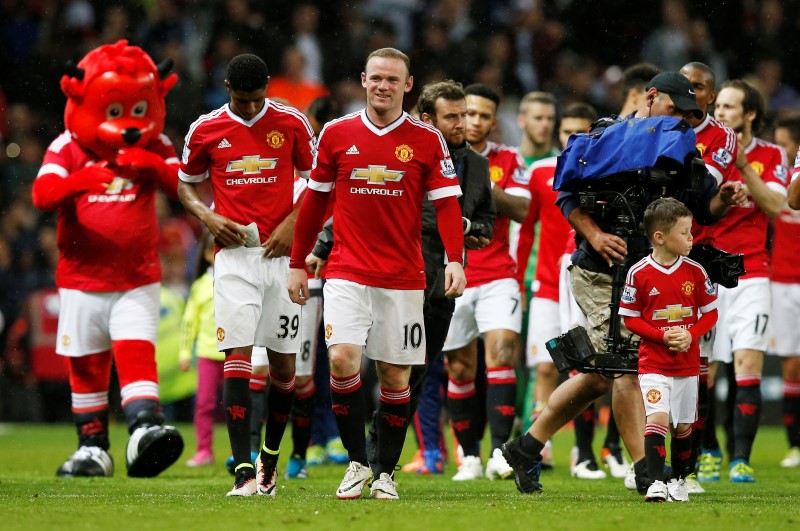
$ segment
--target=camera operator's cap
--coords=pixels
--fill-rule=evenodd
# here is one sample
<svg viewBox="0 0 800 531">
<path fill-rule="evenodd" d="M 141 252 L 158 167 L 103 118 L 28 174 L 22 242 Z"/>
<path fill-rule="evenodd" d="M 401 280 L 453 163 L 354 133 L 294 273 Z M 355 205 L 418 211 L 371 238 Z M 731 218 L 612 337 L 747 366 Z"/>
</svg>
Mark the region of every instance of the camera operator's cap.
<svg viewBox="0 0 800 531">
<path fill-rule="evenodd" d="M 677 108 L 687 112 L 691 111 L 698 119 L 702 119 L 705 113 L 698 107 L 694 90 L 689 80 L 681 74 L 676 72 L 662 72 L 653 77 L 648 84 L 646 89 L 655 88 L 659 91 L 670 95 Z"/>
</svg>

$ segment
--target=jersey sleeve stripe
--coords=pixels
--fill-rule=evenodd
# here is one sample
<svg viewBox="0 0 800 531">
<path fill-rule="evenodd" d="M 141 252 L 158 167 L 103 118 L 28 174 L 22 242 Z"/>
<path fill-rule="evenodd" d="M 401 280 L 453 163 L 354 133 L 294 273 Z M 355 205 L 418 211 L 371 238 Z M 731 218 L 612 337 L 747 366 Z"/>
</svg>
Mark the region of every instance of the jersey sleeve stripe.
<svg viewBox="0 0 800 531">
<path fill-rule="evenodd" d="M 642 269 L 647 263 L 647 258 L 644 258 L 635 264 L 630 268 L 626 277 L 626 284 L 633 285 L 633 280 L 635 273 Z"/>
<path fill-rule="evenodd" d="M 515 186 L 504 189 L 504 191 L 509 195 L 531 199 L 531 194 L 529 189 L 524 188 L 516 186 Z"/>
<path fill-rule="evenodd" d="M 181 181 L 192 183 L 199 183 L 203 181 L 208 178 L 208 172 L 204 172 L 203 174 L 197 175 L 190 175 L 186 173 L 179 169 L 178 171 L 178 175 Z"/>
<path fill-rule="evenodd" d="M 450 186 L 439 188 L 432 190 L 427 193 L 427 198 L 433 201 L 447 197 L 460 197 L 462 193 L 460 186 Z"/>
<path fill-rule="evenodd" d="M 306 116 L 296 108 L 278 103 L 273 100 L 270 100 L 270 104 L 278 111 L 291 115 L 298 119 L 304 126 L 308 134 L 312 137 L 314 136 L 314 132 Z"/>
<path fill-rule="evenodd" d="M 198 127 L 205 122 L 213 119 L 219 116 L 223 111 L 224 113 L 225 105 L 207 114 L 200 117 L 190 126 L 189 130 L 186 135 L 185 140 L 185 144 L 189 145 L 192 136 Z"/>
<path fill-rule="evenodd" d="M 706 164 L 706 168 L 715 180 L 717 185 L 718 186 L 722 184 L 723 177 L 721 173 L 714 167 L 710 165 Z"/>
<path fill-rule="evenodd" d="M 707 313 L 718 308 L 718 299 L 715 299 L 715 300 L 708 304 L 699 308 L 702 314 L 703 313 Z"/>
<path fill-rule="evenodd" d="M 315 191 L 319 192 L 323 192 L 327 193 L 332 191 L 334 186 L 334 182 L 325 183 L 316 181 L 312 179 L 308 179 L 308 188 Z"/>
<path fill-rule="evenodd" d="M 180 163 L 180 159 L 176 157 L 171 157 L 167 159 L 165 159 L 165 162 L 168 164 L 178 164 Z"/>
<path fill-rule="evenodd" d="M 68 170 L 61 166 L 53 163 L 49 163 L 43 165 L 38 172 L 37 177 L 47 174 L 55 174 L 63 178 L 67 177 L 69 174 Z"/>
<path fill-rule="evenodd" d="M 639 317 L 641 316 L 641 312 L 625 308 L 620 308 L 619 311 L 619 316 L 635 317 Z"/>
<path fill-rule="evenodd" d="M 296 170 L 296 174 L 302 178 L 307 180 L 310 176 L 311 170 Z"/>
<path fill-rule="evenodd" d="M 445 155 L 449 155 L 449 150 L 441 132 L 433 126 L 422 121 L 409 115 L 408 114 L 407 118 L 411 124 L 415 125 L 424 129 L 426 129 L 436 134 L 443 152 Z"/>
<path fill-rule="evenodd" d="M 786 187 L 780 183 L 772 181 L 765 183 L 767 188 L 774 192 L 778 193 L 782 195 L 782 197 L 786 198 L 788 194 Z"/>
</svg>

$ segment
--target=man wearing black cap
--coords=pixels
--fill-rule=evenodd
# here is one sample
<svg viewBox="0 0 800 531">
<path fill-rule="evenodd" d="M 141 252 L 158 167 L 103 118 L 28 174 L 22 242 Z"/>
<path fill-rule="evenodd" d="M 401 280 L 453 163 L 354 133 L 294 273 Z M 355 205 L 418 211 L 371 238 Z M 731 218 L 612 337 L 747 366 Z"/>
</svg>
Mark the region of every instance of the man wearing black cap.
<svg viewBox="0 0 800 531">
<path fill-rule="evenodd" d="M 646 467 L 643 447 L 645 418 L 640 388 L 635 376 L 628 374 L 612 380 L 600 375 L 582 373 L 564 382 L 551 396 L 547 405 L 528 432 L 503 446 L 503 454 L 514 470 L 518 489 L 525 494 L 542 491 L 539 479 L 541 452 L 545 441 L 598 397 L 614 388 L 612 402 L 620 432 L 635 464 L 638 490 L 642 493 L 647 490 Z M 579 248 L 572 257 L 571 284 L 576 300 L 587 317 L 587 330 L 597 352 L 605 351 L 604 338 L 609 328 L 611 295 L 611 263 L 625 261 L 628 250 L 626 242 L 617 236 L 601 229 L 590 213 L 579 206 L 578 195 L 560 191 L 557 203 L 578 234 Z M 691 83 L 677 72 L 663 72 L 650 79 L 642 106 L 630 118 L 669 116 L 684 118 L 691 115 L 701 119 L 705 114 L 697 105 Z M 730 183 L 719 189 L 712 175 L 706 174 L 702 192 L 682 191 L 675 197 L 688 205 L 698 223 L 712 224 L 723 215 L 729 206 L 744 201 L 744 195 Z M 631 335 L 622 324 L 623 337 Z"/>
</svg>

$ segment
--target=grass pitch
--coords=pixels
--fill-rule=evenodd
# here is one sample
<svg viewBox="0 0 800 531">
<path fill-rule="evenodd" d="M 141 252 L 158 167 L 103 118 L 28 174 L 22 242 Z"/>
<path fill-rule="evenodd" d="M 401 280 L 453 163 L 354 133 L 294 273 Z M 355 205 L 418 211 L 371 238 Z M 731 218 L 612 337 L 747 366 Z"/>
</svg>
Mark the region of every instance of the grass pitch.
<svg viewBox="0 0 800 531">
<path fill-rule="evenodd" d="M 217 466 L 195 469 L 183 465 L 195 449 L 192 426 L 179 426 L 188 444 L 180 461 L 156 479 L 130 479 L 125 475 L 124 454 L 127 434 L 122 426 L 112 427 L 112 452 L 117 468 L 115 478 L 67 479 L 55 478 L 55 470 L 74 449 L 75 437 L 72 425 L 0 425 L 0 529 L 101 529 L 114 531 L 151 529 L 192 530 L 217 529 L 287 529 L 352 530 L 360 529 L 421 530 L 524 529 L 528 530 L 679 529 L 800 529 L 800 469 L 781 469 L 778 464 L 787 449 L 782 428 L 761 428 L 752 461 L 758 482 L 754 484 L 730 484 L 723 470 L 723 481 L 708 486 L 706 495 L 693 495 L 689 503 L 645 504 L 642 497 L 625 489 L 619 479 L 589 481 L 572 479 L 568 469 L 568 456 L 574 433 L 565 430 L 554 438 L 556 469 L 542 474 L 545 493 L 526 497 L 517 492 L 513 481 L 454 482 L 449 479 L 456 470 L 450 463 L 444 477 L 396 473 L 401 501 L 385 502 L 369 499 L 338 501 L 333 494 L 344 472 L 344 465 L 312 466 L 308 480 L 279 480 L 278 497 L 225 498 L 233 480 L 222 466 L 228 454 L 225 427 L 217 428 L 215 440 Z M 287 432 L 278 472 L 283 473 L 292 441 Z M 408 462 L 415 448 L 410 437 L 401 463 Z M 595 438 L 600 445 L 602 433 Z"/>
</svg>

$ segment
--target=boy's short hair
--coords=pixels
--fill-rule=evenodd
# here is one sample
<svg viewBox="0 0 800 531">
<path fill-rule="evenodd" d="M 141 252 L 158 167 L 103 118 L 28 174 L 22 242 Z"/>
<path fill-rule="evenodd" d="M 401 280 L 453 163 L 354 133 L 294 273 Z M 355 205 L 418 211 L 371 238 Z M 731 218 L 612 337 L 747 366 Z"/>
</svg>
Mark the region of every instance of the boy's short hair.
<svg viewBox="0 0 800 531">
<path fill-rule="evenodd" d="M 251 54 L 243 54 L 235 57 L 230 61 L 227 68 L 226 77 L 233 91 L 250 92 L 266 87 L 269 77 L 267 66 L 262 59 L 255 55 Z"/>
<path fill-rule="evenodd" d="M 681 202 L 673 198 L 659 198 L 647 206 L 643 218 L 643 223 L 646 235 L 652 243 L 654 233 L 658 231 L 665 233 L 669 232 L 679 219 L 685 217 L 692 217 L 691 211 Z"/>
</svg>

